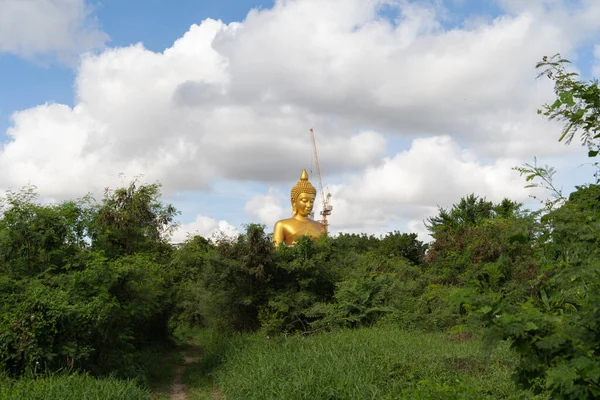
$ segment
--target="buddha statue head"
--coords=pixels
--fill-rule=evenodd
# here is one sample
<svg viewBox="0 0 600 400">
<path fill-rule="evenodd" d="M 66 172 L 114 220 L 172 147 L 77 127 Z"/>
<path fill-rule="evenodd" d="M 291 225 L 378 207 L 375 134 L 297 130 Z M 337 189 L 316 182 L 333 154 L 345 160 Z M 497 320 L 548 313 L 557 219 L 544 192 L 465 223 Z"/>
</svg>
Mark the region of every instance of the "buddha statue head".
<svg viewBox="0 0 600 400">
<path fill-rule="evenodd" d="M 315 187 L 308 181 L 308 175 L 305 169 L 303 170 L 300 177 L 300 181 L 291 189 L 291 197 L 290 197 L 292 208 L 292 215 L 294 216 L 297 214 L 304 217 L 308 216 L 312 210 L 317 191 Z"/>
</svg>

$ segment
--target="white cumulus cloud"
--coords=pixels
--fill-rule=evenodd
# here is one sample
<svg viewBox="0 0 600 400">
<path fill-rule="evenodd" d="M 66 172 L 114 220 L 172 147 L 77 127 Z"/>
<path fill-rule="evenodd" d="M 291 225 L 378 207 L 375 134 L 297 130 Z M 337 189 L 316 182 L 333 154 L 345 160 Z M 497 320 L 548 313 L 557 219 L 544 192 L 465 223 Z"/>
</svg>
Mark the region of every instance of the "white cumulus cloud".
<svg viewBox="0 0 600 400">
<path fill-rule="evenodd" d="M 286 214 L 282 205 L 282 198 L 283 196 L 271 188 L 266 195 L 258 194 L 248 200 L 245 206 L 245 213 L 249 216 L 250 221 L 257 222 L 267 225 L 267 229 L 271 229 L 275 222 L 283 218 Z M 290 207 L 290 215 L 291 213 L 291 205 Z"/>
<path fill-rule="evenodd" d="M 377 229 L 388 226 L 391 221 L 422 220 L 436 213 L 438 206 L 448 207 L 459 201 L 461 197 L 471 193 L 484 197 L 497 203 L 505 197 L 519 202 L 526 200 L 531 191 L 525 189 L 523 181 L 512 168 L 520 163 L 515 159 L 498 159 L 492 162 L 487 162 L 471 150 L 461 148 L 450 136 L 436 136 L 414 140 L 409 150 L 398 153 L 394 157 L 384 159 L 380 165 L 372 167 L 349 179 L 348 183 L 332 188 L 334 211 L 330 218 L 331 225 L 339 229 L 354 229 L 366 226 Z"/>
<path fill-rule="evenodd" d="M 173 233 L 171 237 L 171 242 L 176 243 L 182 243 L 190 236 L 200 235 L 208 239 L 213 239 L 222 235 L 226 237 L 236 237 L 239 233 L 236 227 L 224 220 L 218 221 L 212 218 L 202 215 L 198 215 L 194 221 L 179 225 Z"/>
<path fill-rule="evenodd" d="M 0 0 L 0 53 L 5 52 L 28 58 L 36 56 L 54 56 L 64 61 L 70 61 L 76 54 L 93 49 L 101 48 L 108 39 L 108 35 L 96 26 L 90 16 L 92 9 L 86 0 Z"/>
</svg>

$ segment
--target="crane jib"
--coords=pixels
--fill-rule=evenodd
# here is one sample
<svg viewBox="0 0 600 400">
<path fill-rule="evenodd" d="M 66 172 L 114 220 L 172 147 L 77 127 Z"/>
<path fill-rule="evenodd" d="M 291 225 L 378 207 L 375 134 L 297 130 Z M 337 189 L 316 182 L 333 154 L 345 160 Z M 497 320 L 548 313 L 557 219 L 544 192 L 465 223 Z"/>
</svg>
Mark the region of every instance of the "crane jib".
<svg viewBox="0 0 600 400">
<path fill-rule="evenodd" d="M 320 222 L 326 226 L 328 225 L 327 216 L 331 214 L 332 208 L 333 207 L 329 204 L 329 200 L 332 195 L 328 193 L 326 197 L 323 188 L 322 179 L 319 161 L 318 158 L 316 142 L 315 136 L 313 128 L 310 128 L 312 142 L 314 155 L 318 178 L 319 189 L 321 194 L 322 204 L 322 211 L 319 213 L 323 216 Z"/>
</svg>

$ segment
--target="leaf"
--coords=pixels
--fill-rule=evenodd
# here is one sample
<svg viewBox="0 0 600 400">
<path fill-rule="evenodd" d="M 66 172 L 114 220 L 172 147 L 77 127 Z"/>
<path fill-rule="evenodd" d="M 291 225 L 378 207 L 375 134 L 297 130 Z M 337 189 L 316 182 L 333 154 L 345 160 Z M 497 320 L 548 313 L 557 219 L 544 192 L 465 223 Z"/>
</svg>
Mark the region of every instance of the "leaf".
<svg viewBox="0 0 600 400">
<path fill-rule="evenodd" d="M 524 331 L 530 331 L 537 330 L 538 328 L 536 324 L 530 321 L 526 323 Z"/>
<path fill-rule="evenodd" d="M 543 288 L 541 291 L 541 298 L 547 310 L 548 309 L 550 308 L 549 300 L 546 292 Z"/>
<path fill-rule="evenodd" d="M 588 153 L 588 157 L 596 157 L 598 155 L 599 151 L 600 150 L 590 150 Z"/>
<path fill-rule="evenodd" d="M 571 107 L 575 105 L 575 102 L 573 101 L 573 97 L 571 92 L 563 92 L 559 94 L 559 97 L 562 103 L 566 104 L 567 106 Z"/>
<path fill-rule="evenodd" d="M 485 307 L 481 307 L 478 311 L 482 313 L 482 314 L 486 314 L 490 312 L 491 310 L 492 312 L 492 308 L 489 306 L 483 306 Z"/>
<path fill-rule="evenodd" d="M 562 104 L 561 100 L 557 99 L 552 105 L 553 106 L 550 106 L 551 109 L 555 109 L 560 107 Z"/>
<path fill-rule="evenodd" d="M 521 244 L 526 243 L 527 239 L 524 234 L 518 234 L 514 235 L 513 234 L 510 238 L 509 236 L 509 242 L 512 243 L 516 242 L 521 243 Z"/>
<path fill-rule="evenodd" d="M 568 133 L 570 131 L 574 124 L 574 122 L 571 122 L 566 128 L 560 138 L 559 137 L 559 142 L 563 140 Z"/>
</svg>

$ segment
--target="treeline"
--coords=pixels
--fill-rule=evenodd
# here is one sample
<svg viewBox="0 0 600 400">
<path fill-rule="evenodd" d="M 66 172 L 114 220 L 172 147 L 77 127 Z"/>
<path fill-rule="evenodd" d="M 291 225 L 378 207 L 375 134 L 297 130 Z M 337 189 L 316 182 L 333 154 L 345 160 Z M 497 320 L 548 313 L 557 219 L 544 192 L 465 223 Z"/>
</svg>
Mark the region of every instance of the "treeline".
<svg viewBox="0 0 600 400">
<path fill-rule="evenodd" d="M 292 247 L 275 248 L 263 225 L 250 225 L 236 238 L 211 241 L 196 235 L 175 249 L 167 240 L 176 212 L 173 207 L 161 204 L 159 186 L 134 184 L 108 193 L 99 205 L 87 199 L 50 205 L 39 204 L 31 190 L 6 196 L 0 222 L 0 366 L 13 377 L 28 371 L 84 370 L 99 375 L 112 373 L 143 379 L 154 347 L 169 341 L 170 333 L 178 326 L 206 327 L 221 333 L 262 330 L 265 334 L 298 333 L 304 335 L 337 329 L 386 324 L 426 331 L 452 330 L 458 334 L 485 332 L 490 342 L 507 339 L 521 356 L 517 371 L 520 384 L 580 398 L 597 396 L 600 305 L 600 186 L 592 184 L 580 187 L 559 207 L 543 215 L 522 210 L 522 205 L 506 199 L 496 204 L 474 195 L 467 196 L 448 210 L 443 209 L 426 224 L 434 240 L 429 246 L 418 240 L 416 234 L 393 232 L 381 238 L 367 235 L 343 234 L 314 242 L 305 237 Z"/>
</svg>

